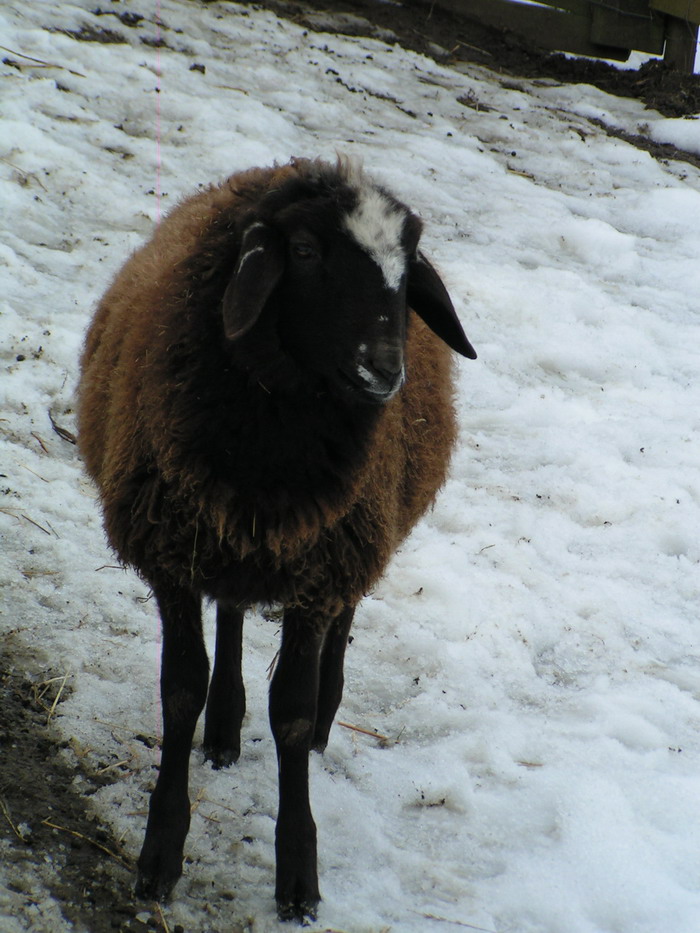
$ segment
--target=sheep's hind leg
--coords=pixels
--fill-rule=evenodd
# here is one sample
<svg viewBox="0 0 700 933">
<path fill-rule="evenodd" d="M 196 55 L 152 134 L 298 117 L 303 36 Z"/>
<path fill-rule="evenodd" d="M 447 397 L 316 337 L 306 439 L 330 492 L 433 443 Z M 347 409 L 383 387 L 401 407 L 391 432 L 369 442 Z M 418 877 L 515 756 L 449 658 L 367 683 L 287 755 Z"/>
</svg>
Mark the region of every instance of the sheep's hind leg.
<svg viewBox="0 0 700 933">
<path fill-rule="evenodd" d="M 319 691 L 316 724 L 312 744 L 313 749 L 323 752 L 327 744 L 330 730 L 341 701 L 344 683 L 344 658 L 354 614 L 355 607 L 351 606 L 344 609 L 332 622 L 326 635 L 321 655 Z"/>
<path fill-rule="evenodd" d="M 194 730 L 205 701 L 208 679 L 208 662 L 202 636 L 201 600 L 187 590 L 173 587 L 153 587 L 162 617 L 162 649 L 161 690 L 163 721 L 163 738 L 160 771 L 151 799 L 145 839 L 138 861 L 137 896 L 162 901 L 167 899 L 182 872 L 183 849 L 190 822 L 190 806 L 188 794 L 189 760 Z"/>
<path fill-rule="evenodd" d="M 211 761 L 215 769 L 229 766 L 239 758 L 241 725 L 246 709 L 245 691 L 241 672 L 243 611 L 220 604 L 217 608 L 216 655 L 206 706 L 204 738 L 203 743 L 205 758 Z"/>
<path fill-rule="evenodd" d="M 284 616 L 282 642 L 278 661 L 270 690 L 270 721 L 277 748 L 279 775 L 279 806 L 276 830 L 276 896 L 279 919 L 302 921 L 315 918 L 320 898 L 317 875 L 316 830 L 310 807 L 308 787 L 308 759 L 314 733 L 319 681 L 319 666 L 324 632 L 300 610 L 287 610 Z"/>
</svg>

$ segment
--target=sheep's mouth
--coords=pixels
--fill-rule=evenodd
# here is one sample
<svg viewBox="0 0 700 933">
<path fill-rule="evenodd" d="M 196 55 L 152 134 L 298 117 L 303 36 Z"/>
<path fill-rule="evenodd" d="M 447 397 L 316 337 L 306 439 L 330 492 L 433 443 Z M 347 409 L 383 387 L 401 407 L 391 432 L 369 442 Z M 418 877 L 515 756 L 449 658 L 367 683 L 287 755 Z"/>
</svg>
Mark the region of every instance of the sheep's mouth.
<svg viewBox="0 0 700 933">
<path fill-rule="evenodd" d="M 387 375 L 375 371 L 371 371 L 363 366 L 349 372 L 342 369 L 338 369 L 339 384 L 358 401 L 363 401 L 370 404 L 382 405 L 388 402 L 399 390 L 403 384 L 405 377 L 403 367 L 399 373 Z"/>
</svg>

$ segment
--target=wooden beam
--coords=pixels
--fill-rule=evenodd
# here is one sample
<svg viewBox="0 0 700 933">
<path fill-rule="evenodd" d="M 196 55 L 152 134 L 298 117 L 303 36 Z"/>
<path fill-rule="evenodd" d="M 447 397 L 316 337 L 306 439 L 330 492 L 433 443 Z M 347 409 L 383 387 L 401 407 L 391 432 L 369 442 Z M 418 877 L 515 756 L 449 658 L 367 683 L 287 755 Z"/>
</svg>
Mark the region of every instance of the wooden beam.
<svg viewBox="0 0 700 933">
<path fill-rule="evenodd" d="M 500 29 L 511 31 L 522 36 L 534 46 L 549 50 L 566 51 L 576 54 L 624 61 L 629 57 L 630 46 L 619 47 L 591 41 L 592 15 L 591 6 L 587 1 L 583 4 L 581 13 L 567 12 L 561 9 L 540 7 L 517 3 L 507 0 L 435 0 L 437 6 L 450 10 L 469 19 Z M 563 0 L 558 6 L 573 2 L 573 0 Z"/>
<path fill-rule="evenodd" d="M 698 33 L 698 26 L 676 18 L 669 16 L 667 20 L 664 62 L 680 73 L 693 74 L 697 51 Z"/>
<path fill-rule="evenodd" d="M 536 0 L 536 2 L 554 8 L 581 15 L 587 15 L 590 5 L 590 0 Z"/>
<path fill-rule="evenodd" d="M 649 6 L 653 9 L 677 18 L 697 25 L 700 24 L 700 0 L 649 0 Z"/>
<path fill-rule="evenodd" d="M 666 18 L 661 13 L 654 13 L 649 10 L 647 0 L 644 0 L 643 5 L 647 15 L 640 15 L 622 10 L 614 10 L 595 6 L 593 10 L 593 19 L 590 36 L 593 42 L 618 46 L 657 55 L 663 54 L 664 50 Z"/>
</svg>

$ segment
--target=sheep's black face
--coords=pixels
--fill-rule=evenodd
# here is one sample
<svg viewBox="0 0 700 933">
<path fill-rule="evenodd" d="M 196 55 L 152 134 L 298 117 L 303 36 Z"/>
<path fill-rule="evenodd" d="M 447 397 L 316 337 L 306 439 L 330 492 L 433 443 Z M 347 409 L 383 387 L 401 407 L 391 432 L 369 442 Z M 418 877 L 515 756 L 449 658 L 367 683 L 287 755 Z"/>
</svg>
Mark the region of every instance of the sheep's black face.
<svg viewBox="0 0 700 933">
<path fill-rule="evenodd" d="M 305 226 L 294 230 L 288 237 L 285 273 L 280 284 L 280 306 L 278 328 L 282 347 L 303 368 L 324 378 L 331 387 L 345 396 L 362 401 L 380 404 L 391 398 L 403 383 L 407 309 L 405 259 L 396 264 L 396 279 L 389 287 L 378 264 L 346 234 L 327 230 L 322 237 Z"/>
<path fill-rule="evenodd" d="M 291 206 L 278 217 L 285 244 L 285 270 L 279 285 L 279 333 L 282 346 L 302 368 L 323 377 L 332 390 L 357 401 L 384 404 L 399 390 L 404 380 L 404 349 L 406 337 L 408 257 L 415 253 L 421 223 L 402 206 L 374 187 L 350 192 L 347 206 L 339 207 L 339 199 L 315 199 Z"/>
<path fill-rule="evenodd" d="M 417 250 L 422 224 L 406 207 L 362 176 L 318 169 L 318 176 L 299 178 L 271 191 L 248 217 L 242 231 L 237 265 L 222 301 L 225 336 L 233 343 L 250 331 L 260 318 L 263 329 L 307 378 L 316 379 L 324 388 L 354 401 L 376 404 L 387 403 L 404 382 L 404 355 L 409 304 L 438 336 L 464 356 L 476 355 L 464 334 L 446 290 L 430 263 Z"/>
</svg>

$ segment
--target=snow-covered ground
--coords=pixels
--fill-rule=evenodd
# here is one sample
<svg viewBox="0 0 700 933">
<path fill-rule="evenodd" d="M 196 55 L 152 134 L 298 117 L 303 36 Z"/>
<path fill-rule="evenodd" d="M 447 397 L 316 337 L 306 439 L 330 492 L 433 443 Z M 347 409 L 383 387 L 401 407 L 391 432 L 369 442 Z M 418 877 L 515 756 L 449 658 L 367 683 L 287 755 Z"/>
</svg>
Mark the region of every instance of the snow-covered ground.
<svg viewBox="0 0 700 933">
<path fill-rule="evenodd" d="M 426 220 L 425 247 L 443 273 L 480 360 L 459 362 L 460 443 L 446 489 L 357 614 L 341 719 L 390 737 L 387 747 L 336 724 L 326 755 L 312 757 L 312 794 L 317 823 L 323 900 L 318 928 L 364 933 L 472 928 L 509 933 L 698 933 L 700 925 L 700 171 L 682 162 L 663 163 L 604 132 L 594 120 L 700 151 L 700 120 L 672 121 L 589 87 L 506 79 L 476 66 L 455 71 L 381 42 L 313 33 L 261 11 L 226 3 L 138 0 L 103 7 L 144 16 L 133 28 L 95 10 L 95 0 L 4 0 L 0 14 L 3 57 L 0 103 L 0 336 L 4 372 L 0 386 L 1 633 L 7 650 L 31 648 L 45 677 L 67 675 L 72 692 L 55 721 L 90 762 L 127 762 L 91 800 L 133 857 L 138 854 L 157 754 L 135 736 L 159 731 L 157 612 L 135 575 L 119 570 L 104 543 L 94 491 L 83 476 L 75 448 L 53 432 L 50 419 L 73 431 L 73 396 L 82 336 L 95 302 L 120 264 L 178 197 L 236 170 L 300 155 L 354 154 Z M 164 917 L 188 931 L 277 930 L 272 889 L 276 774 L 266 712 L 267 672 L 279 636 L 275 622 L 252 616 L 246 630 L 249 706 L 242 759 L 230 772 L 214 772 L 192 752 L 192 796 L 198 800 L 187 848 L 189 864 Z M 56 905 L 45 901 L 29 911 L 11 885 L 13 863 L 0 866 L 0 930 L 62 930 Z M 121 45 L 80 41 L 69 33 L 86 26 L 119 32 Z"/>
</svg>

